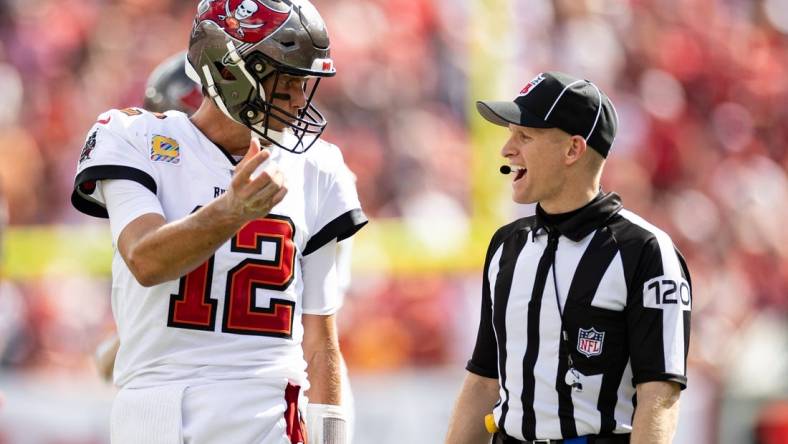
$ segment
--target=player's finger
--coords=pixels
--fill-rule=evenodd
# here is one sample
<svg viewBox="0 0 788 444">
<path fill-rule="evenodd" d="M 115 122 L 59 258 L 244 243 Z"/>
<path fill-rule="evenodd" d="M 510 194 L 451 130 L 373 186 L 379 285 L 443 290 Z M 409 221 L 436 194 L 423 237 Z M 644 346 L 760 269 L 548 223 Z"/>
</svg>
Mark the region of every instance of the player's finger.
<svg viewBox="0 0 788 444">
<path fill-rule="evenodd" d="M 287 187 L 286 186 L 282 186 L 277 193 L 273 196 L 272 200 L 273 206 L 274 206 L 281 202 L 286 195 L 288 191 Z"/>
<path fill-rule="evenodd" d="M 250 138 L 250 143 L 246 153 L 245 154 L 238 164 L 238 165 L 242 165 L 249 161 L 253 157 L 261 150 L 259 140 L 254 137 Z"/>
<path fill-rule="evenodd" d="M 285 186 L 276 187 L 271 183 L 252 198 L 254 199 L 247 203 L 247 207 L 254 208 L 262 215 L 266 214 L 274 207 L 282 201 L 288 191 Z"/>
<path fill-rule="evenodd" d="M 238 165 L 238 169 L 233 180 L 238 180 L 243 182 L 248 181 L 255 170 L 271 156 L 270 150 L 266 149 L 260 150 L 245 162 Z"/>
<path fill-rule="evenodd" d="M 258 202 L 263 203 L 271 200 L 274 195 L 281 189 L 281 186 L 273 182 L 269 182 L 260 189 L 254 193 L 254 195 L 250 198 Z"/>
<path fill-rule="evenodd" d="M 267 201 L 269 201 L 283 188 L 284 178 L 281 172 L 277 171 L 270 173 L 270 179 L 265 183 L 254 183 L 255 186 L 260 187 L 250 196 L 253 196 L 249 199 L 261 204 Z M 263 174 L 269 174 L 268 172 Z"/>
<path fill-rule="evenodd" d="M 256 177 L 253 178 L 246 188 L 249 195 L 257 193 L 271 183 L 277 186 L 281 186 L 284 182 L 284 177 L 281 171 L 278 168 L 275 167 L 269 168 L 262 172 Z"/>
<path fill-rule="evenodd" d="M 260 216 L 265 216 L 277 205 L 283 200 L 286 195 L 288 191 L 286 187 L 281 187 L 275 194 L 268 199 L 262 199 L 254 204 L 254 207 L 258 209 Z"/>
</svg>

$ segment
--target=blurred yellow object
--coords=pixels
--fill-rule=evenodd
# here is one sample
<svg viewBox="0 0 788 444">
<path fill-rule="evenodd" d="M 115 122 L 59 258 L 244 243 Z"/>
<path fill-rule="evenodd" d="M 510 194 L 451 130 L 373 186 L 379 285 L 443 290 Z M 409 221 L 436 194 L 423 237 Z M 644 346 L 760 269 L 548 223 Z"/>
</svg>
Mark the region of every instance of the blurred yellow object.
<svg viewBox="0 0 788 444">
<path fill-rule="evenodd" d="M 490 434 L 494 434 L 495 433 L 499 430 L 495 421 L 494 415 L 491 413 L 485 416 L 485 425 L 486 429 Z"/>
<path fill-rule="evenodd" d="M 90 225 L 54 226 L 12 226 L 4 233 L 0 261 L 0 278 L 18 280 L 38 279 L 44 277 L 90 276 L 105 277 L 110 276 L 113 251 L 108 224 L 91 224 Z"/>
<path fill-rule="evenodd" d="M 4 233 L 0 261 L 0 278 L 22 280 L 59 276 L 89 276 L 110 277 L 113 251 L 108 224 L 104 222 L 80 225 L 26 226 L 12 226 Z M 448 245 L 438 251 L 427 248 L 409 232 L 408 227 L 397 219 L 372 220 L 359 234 L 354 244 L 353 269 L 360 272 L 377 272 L 398 275 L 419 275 L 441 273 L 474 272 L 481 268 L 487 243 L 497 227 L 492 223 L 473 219 L 471 234 L 461 242 Z"/>
</svg>

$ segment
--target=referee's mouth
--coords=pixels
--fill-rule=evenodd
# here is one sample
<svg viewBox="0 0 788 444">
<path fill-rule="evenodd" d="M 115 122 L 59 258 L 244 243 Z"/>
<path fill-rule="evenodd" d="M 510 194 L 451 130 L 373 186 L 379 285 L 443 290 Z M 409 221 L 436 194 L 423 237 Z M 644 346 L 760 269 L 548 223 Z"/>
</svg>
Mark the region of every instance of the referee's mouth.
<svg viewBox="0 0 788 444">
<path fill-rule="evenodd" d="M 517 167 L 515 168 L 516 174 L 514 179 L 514 183 L 520 180 L 525 176 L 527 172 L 526 168 Z"/>
</svg>

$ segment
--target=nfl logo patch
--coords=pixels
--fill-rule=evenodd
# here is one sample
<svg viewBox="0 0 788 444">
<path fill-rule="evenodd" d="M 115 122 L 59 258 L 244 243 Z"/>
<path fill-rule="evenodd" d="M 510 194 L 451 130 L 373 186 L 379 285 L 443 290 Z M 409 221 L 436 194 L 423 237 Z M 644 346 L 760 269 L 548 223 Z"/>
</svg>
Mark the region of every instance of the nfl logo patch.
<svg viewBox="0 0 788 444">
<path fill-rule="evenodd" d="M 162 136 L 156 135 L 152 138 L 151 151 L 151 160 L 156 161 L 178 164 L 180 160 L 179 155 L 179 143 L 173 139 Z"/>
<path fill-rule="evenodd" d="M 535 87 L 545 79 L 544 73 L 540 73 L 533 79 L 520 91 L 519 96 L 524 96 L 528 94 Z"/>
<path fill-rule="evenodd" d="M 577 350 L 587 357 L 601 355 L 605 333 L 597 331 L 593 328 L 589 329 L 584 329 L 580 328 L 578 334 Z"/>
</svg>

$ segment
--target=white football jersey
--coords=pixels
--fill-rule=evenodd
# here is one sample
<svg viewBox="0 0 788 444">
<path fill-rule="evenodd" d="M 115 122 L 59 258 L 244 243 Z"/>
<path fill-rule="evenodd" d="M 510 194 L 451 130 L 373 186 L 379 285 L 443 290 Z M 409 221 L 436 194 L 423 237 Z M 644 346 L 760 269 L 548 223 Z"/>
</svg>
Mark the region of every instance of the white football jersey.
<svg viewBox="0 0 788 444">
<path fill-rule="evenodd" d="M 339 148 L 320 140 L 307 153 L 299 155 L 274 148 L 271 159 L 283 172 L 289 192 L 266 218 L 249 222 L 207 261 L 180 279 L 146 288 L 138 283 L 116 249 L 113 261 L 112 305 L 121 345 L 114 370 L 115 384 L 127 387 L 143 387 L 174 382 L 261 377 L 284 377 L 306 387 L 306 366 L 301 347 L 303 332 L 301 313 L 330 314 L 337 310 L 340 303 L 336 290 L 310 282 L 303 258 L 327 244 L 350 237 L 366 223 L 352 178 L 347 174 Z M 183 113 L 171 111 L 161 115 L 133 108 L 105 112 L 91 129 L 80 156 L 72 202 L 79 211 L 98 217 L 109 217 L 96 184 L 105 179 L 124 179 L 138 182 L 157 196 L 167 222 L 181 219 L 222 194 L 229 187 L 236 160 L 204 136 Z"/>
</svg>

